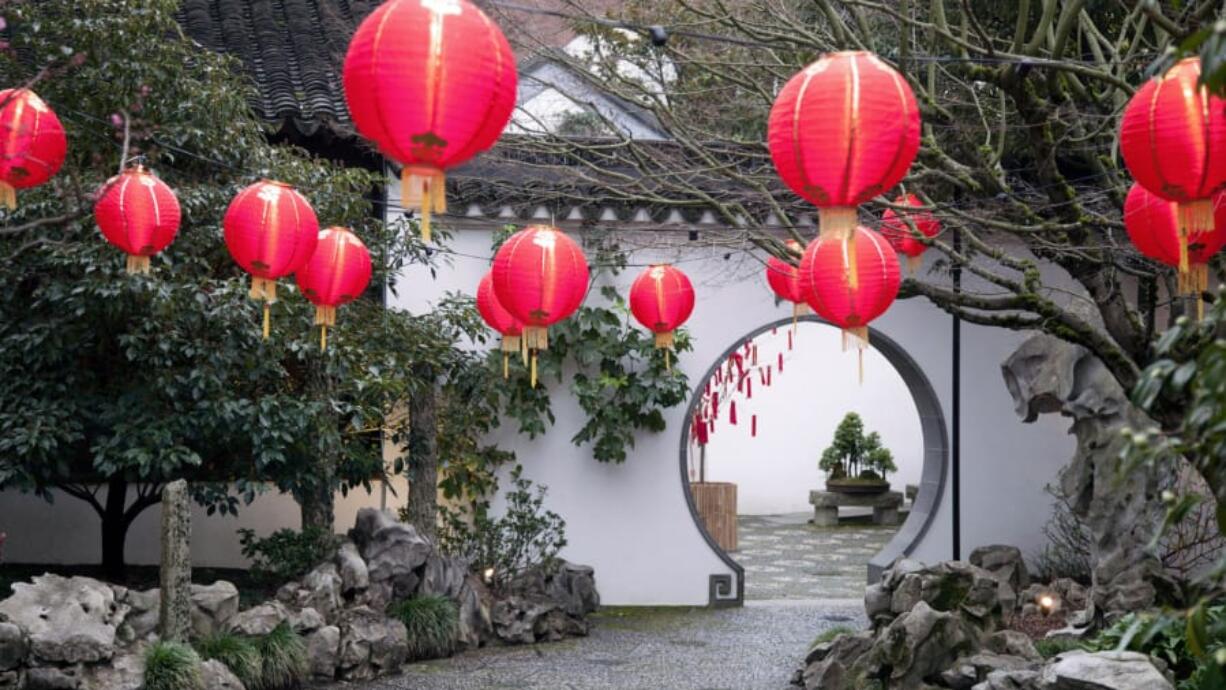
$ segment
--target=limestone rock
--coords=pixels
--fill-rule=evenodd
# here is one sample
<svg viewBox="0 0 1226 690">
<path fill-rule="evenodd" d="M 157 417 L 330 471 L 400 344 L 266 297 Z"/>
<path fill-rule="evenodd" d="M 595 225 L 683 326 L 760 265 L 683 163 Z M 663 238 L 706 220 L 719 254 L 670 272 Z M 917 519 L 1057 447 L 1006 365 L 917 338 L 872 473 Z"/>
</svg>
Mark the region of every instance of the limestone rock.
<svg viewBox="0 0 1226 690">
<path fill-rule="evenodd" d="M 306 636 L 306 641 L 312 676 L 319 678 L 333 679 L 336 675 L 340 646 L 340 629 L 335 626 L 324 626 Z"/>
<path fill-rule="evenodd" d="M 104 583 L 85 577 L 65 578 L 51 573 L 33 578 L 33 583 L 18 583 L 13 585 L 14 594 L 0 602 L 0 616 L 23 629 L 28 635 L 30 650 L 37 659 L 55 663 L 95 662 L 110 659 L 114 653 L 117 627 L 126 616 L 127 606 L 116 602 L 113 590 Z"/>
<path fill-rule="evenodd" d="M 131 590 L 124 589 L 122 593 L 117 592 L 117 600 L 129 608 L 124 620 L 117 630 L 117 638 L 125 644 L 138 640 L 150 638 L 156 634 L 160 610 L 160 589 L 156 588 L 145 591 Z"/>
<path fill-rule="evenodd" d="M 365 562 L 362 558 L 356 545 L 349 540 L 340 545 L 337 551 L 335 562 L 341 578 L 342 588 L 342 594 L 346 597 L 351 597 L 367 589 L 369 585 L 369 573 Z"/>
<path fill-rule="evenodd" d="M 495 602 L 491 610 L 491 618 L 495 635 L 502 641 L 509 644 L 531 644 L 537 641 L 537 626 L 552 611 L 557 610 L 557 606 L 551 602 L 512 595 L 503 598 Z"/>
<path fill-rule="evenodd" d="M 860 671 L 871 677 L 887 674 L 892 687 L 918 687 L 924 679 L 938 674 L 951 666 L 956 659 L 977 650 L 979 631 L 952 611 L 938 611 L 921 600 L 909 611 L 902 614 L 877 636 L 871 648 L 857 663 L 852 673 Z"/>
<path fill-rule="evenodd" d="M 274 601 L 265 603 L 240 612 L 228 620 L 226 627 L 229 631 L 250 636 L 259 636 L 268 634 L 278 626 L 289 618 L 289 612 L 283 604 Z"/>
<path fill-rule="evenodd" d="M 988 572 L 999 584 L 998 598 L 1001 602 L 1003 610 L 1009 614 L 1013 612 L 1020 593 L 1029 585 L 1029 575 L 1021 551 L 1017 547 L 1005 545 L 992 545 L 976 548 L 970 555 L 970 563 Z"/>
<path fill-rule="evenodd" d="M 848 671 L 871 648 L 873 640 L 871 632 L 865 631 L 860 633 L 841 635 L 826 643 L 815 645 L 806 656 L 806 666 L 800 678 L 801 683 L 807 690 L 832 690 L 849 686 Z"/>
<path fill-rule="evenodd" d="M 981 652 L 959 659 L 939 676 L 943 685 L 954 690 L 969 690 L 979 683 L 986 680 L 992 672 L 1000 670 L 1014 671 L 1019 670 L 1028 670 L 1037 665 L 1032 661 L 1024 658 L 987 652 Z"/>
<path fill-rule="evenodd" d="M 479 578 L 471 574 L 466 577 L 458 596 L 459 616 L 459 624 L 457 630 L 457 641 L 460 645 L 470 648 L 476 648 L 492 637 L 493 631 L 491 608 L 492 598 L 486 586 Z"/>
<path fill-rule="evenodd" d="M 307 607 L 299 611 L 291 612 L 288 617 L 287 621 L 293 630 L 301 634 L 309 633 L 325 626 L 326 622 L 321 614 L 313 608 Z"/>
<path fill-rule="evenodd" d="M 469 569 L 467 564 L 461 560 L 443 556 L 437 553 L 432 553 L 427 557 L 419 586 L 417 590 L 417 596 L 440 596 L 456 600 L 463 585 Z"/>
<path fill-rule="evenodd" d="M 201 673 L 203 681 L 203 690 L 246 690 L 245 686 L 229 668 L 219 661 L 210 659 L 202 662 L 201 667 Z"/>
<path fill-rule="evenodd" d="M 82 687 L 80 680 L 76 675 L 76 668 L 61 668 L 49 666 L 31 668 L 26 671 L 24 680 L 25 684 L 22 690 L 88 690 Z"/>
<path fill-rule="evenodd" d="M 1039 660 L 1041 657 L 1029 636 L 1023 633 L 1012 630 L 1002 630 L 991 635 L 987 640 L 985 645 L 988 650 L 998 654 L 1012 656 L 1030 660 Z"/>
<path fill-rule="evenodd" d="M 866 616 L 873 625 L 883 622 L 887 622 L 893 618 L 892 609 L 892 593 L 883 582 L 867 586 L 865 593 L 865 606 Z"/>
<path fill-rule="evenodd" d="M 355 527 L 351 532 L 351 537 L 366 562 L 371 586 L 383 583 L 391 586 L 391 595 L 396 598 L 407 598 L 414 594 L 420 581 L 417 570 L 423 566 L 433 550 L 433 546 L 410 525 L 398 522 L 390 512 L 366 508 L 359 510 Z"/>
<path fill-rule="evenodd" d="M 0 622 L 0 671 L 6 671 L 17 668 L 23 664 L 29 651 L 29 645 L 25 633 L 16 624 Z"/>
<path fill-rule="evenodd" d="M 24 675 L 21 671 L 0 671 L 0 689 L 5 690 L 14 690 L 23 686 L 24 682 Z"/>
<path fill-rule="evenodd" d="M 192 619 L 193 632 L 198 637 L 206 637 L 224 629 L 229 620 L 238 613 L 240 604 L 239 591 L 235 585 L 226 581 L 217 581 L 210 585 L 193 584 L 191 589 Z"/>
<path fill-rule="evenodd" d="M 958 610 L 969 615 L 985 629 L 994 629 L 1002 613 L 999 597 L 998 583 L 988 572 L 967 563 L 952 561 L 916 570 L 890 580 L 897 583 L 892 593 L 890 611 L 896 615 L 910 611 L 921 601 L 938 611 L 951 611 Z"/>
<path fill-rule="evenodd" d="M 124 654 L 118 654 L 108 663 L 83 666 L 79 672 L 78 686 L 83 690 L 141 690 L 144 686 L 144 663 L 145 647 L 140 645 Z"/>
<path fill-rule="evenodd" d="M 594 569 L 589 566 L 579 565 L 560 560 L 546 577 L 546 595 L 552 600 L 558 603 L 566 614 L 573 617 L 583 617 L 598 610 L 600 603 L 599 595 L 595 584 Z"/>
<path fill-rule="evenodd" d="M 986 680 L 974 686 L 971 690 L 1042 690 L 1039 686 L 1039 672 L 1034 670 L 998 670 L 989 674 Z"/>
<path fill-rule="evenodd" d="M 1045 690 L 1173 690 L 1173 685 L 1154 665 L 1148 656 L 1133 652 L 1105 652 L 1091 653 L 1080 651 L 1070 651 L 1057 656 L 1054 661 L 1043 669 L 1041 677 Z"/>
<path fill-rule="evenodd" d="M 343 583 L 342 578 L 335 564 L 331 563 L 326 563 L 317 567 L 302 578 L 303 589 L 307 591 L 305 597 L 300 597 L 297 603 L 299 608 L 314 607 L 326 620 L 333 621 L 343 605 Z"/>
<path fill-rule="evenodd" d="M 407 657 L 407 631 L 400 621 L 386 617 L 364 605 L 343 612 L 339 626 L 340 636 L 338 665 L 339 677 L 349 680 L 363 680 L 394 672 L 399 669 Z"/>
</svg>

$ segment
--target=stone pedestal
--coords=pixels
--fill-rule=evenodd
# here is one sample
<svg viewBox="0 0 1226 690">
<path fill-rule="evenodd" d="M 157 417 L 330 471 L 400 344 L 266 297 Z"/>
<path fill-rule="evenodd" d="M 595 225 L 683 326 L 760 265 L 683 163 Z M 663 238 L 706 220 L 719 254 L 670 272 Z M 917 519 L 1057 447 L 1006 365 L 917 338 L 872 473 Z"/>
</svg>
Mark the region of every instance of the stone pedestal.
<svg viewBox="0 0 1226 690">
<path fill-rule="evenodd" d="M 873 511 L 873 523 L 881 525 L 897 525 L 900 521 L 899 511 L 903 503 L 903 494 L 893 491 L 876 494 L 853 494 L 813 490 L 810 494 L 809 502 L 814 506 L 813 525 L 828 527 L 838 525 L 838 507 L 871 507 Z"/>
<path fill-rule="evenodd" d="M 161 504 L 162 516 L 161 543 L 159 635 L 164 640 L 187 642 L 192 631 L 191 577 L 191 562 L 190 541 L 191 537 L 190 504 L 186 480 L 177 480 L 163 487 Z"/>
</svg>

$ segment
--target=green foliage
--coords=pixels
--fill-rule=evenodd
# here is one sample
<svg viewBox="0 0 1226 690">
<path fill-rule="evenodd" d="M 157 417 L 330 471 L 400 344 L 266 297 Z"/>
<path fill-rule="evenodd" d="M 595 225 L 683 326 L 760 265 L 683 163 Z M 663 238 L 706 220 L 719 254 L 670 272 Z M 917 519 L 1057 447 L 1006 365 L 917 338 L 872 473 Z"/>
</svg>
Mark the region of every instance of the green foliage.
<svg viewBox="0 0 1226 690">
<path fill-rule="evenodd" d="M 891 452 L 881 444 L 881 439 L 878 432 L 864 433 L 863 421 L 857 413 L 851 412 L 845 416 L 836 429 L 832 443 L 822 453 L 818 468 L 828 473 L 831 479 L 855 478 L 878 480 L 897 470 Z"/>
<path fill-rule="evenodd" d="M 425 596 L 405 600 L 393 603 L 389 608 L 388 613 L 402 621 L 407 629 L 409 654 L 409 660 L 421 660 L 448 657 L 454 652 L 459 623 L 459 613 L 455 603 L 446 597 L 434 596 Z"/>
<path fill-rule="evenodd" d="M 199 690 L 203 688 L 203 681 L 200 665 L 201 659 L 190 646 L 176 642 L 158 641 L 145 652 L 144 690 Z"/>
<path fill-rule="evenodd" d="M 853 634 L 857 631 L 849 626 L 837 625 L 823 631 L 814 639 L 810 645 L 810 649 L 820 644 L 824 644 L 844 635 Z"/>
<path fill-rule="evenodd" d="M 474 572 L 481 575 L 495 587 L 500 587 L 525 570 L 539 566 L 548 567 L 566 544 L 564 519 L 543 507 L 547 489 L 542 486 L 533 487 L 533 483 L 522 476 L 522 467 L 516 466 L 510 474 L 514 488 L 505 494 L 505 509 L 500 516 L 493 516 L 488 501 L 480 500 L 459 508 L 440 507 L 442 524 L 439 535 L 441 549 L 448 553 L 466 558 Z"/>
<path fill-rule="evenodd" d="M 302 530 L 282 529 L 264 538 L 257 538 L 253 529 L 238 529 L 243 556 L 251 560 L 251 573 L 258 578 L 279 584 L 297 578 L 331 557 L 338 544 L 337 538 L 331 531 L 316 527 L 307 527 Z"/>
<path fill-rule="evenodd" d="M 216 660 L 225 665 L 243 684 L 247 688 L 253 690 L 260 687 L 263 674 L 263 659 L 254 641 L 248 637 L 226 632 L 220 632 L 196 641 L 194 646 L 200 657 L 205 660 Z"/>
<path fill-rule="evenodd" d="M 260 690 L 282 690 L 299 686 L 309 676 L 309 660 L 306 642 L 288 624 L 282 623 L 267 635 L 257 638 L 255 643 L 262 660 L 261 682 L 257 685 Z"/>
<path fill-rule="evenodd" d="M 1200 684 L 1220 678 L 1226 661 L 1226 604 L 1202 603 L 1183 613 L 1134 613 L 1125 615 L 1086 644 L 1091 651 L 1126 650 L 1144 653 L 1160 659 L 1169 667 L 1179 682 L 1179 690 L 1196 690 L 1217 686 Z"/>
<path fill-rule="evenodd" d="M 1034 641 L 1035 650 L 1044 658 L 1051 658 L 1064 652 L 1086 648 L 1086 644 L 1077 638 L 1060 637 L 1054 638 L 1045 638 Z"/>
</svg>

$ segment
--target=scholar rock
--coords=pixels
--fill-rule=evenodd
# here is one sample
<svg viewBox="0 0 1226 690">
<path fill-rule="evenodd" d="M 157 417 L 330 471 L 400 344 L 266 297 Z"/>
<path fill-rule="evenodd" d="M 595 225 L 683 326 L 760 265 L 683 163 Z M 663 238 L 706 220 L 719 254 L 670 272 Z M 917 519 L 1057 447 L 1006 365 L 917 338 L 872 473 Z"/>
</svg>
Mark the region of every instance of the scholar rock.
<svg viewBox="0 0 1226 690">
<path fill-rule="evenodd" d="M 289 618 L 289 611 L 279 602 L 268 602 L 243 611 L 230 618 L 226 626 L 229 631 L 250 636 L 260 636 L 268 634 Z"/>
<path fill-rule="evenodd" d="M 362 558 L 354 542 L 346 541 L 338 549 L 335 561 L 341 578 L 342 594 L 346 597 L 352 597 L 365 590 L 369 585 L 369 574 L 366 563 Z"/>
<path fill-rule="evenodd" d="M 494 633 L 491 615 L 491 598 L 488 589 L 480 579 L 473 575 L 468 574 L 458 596 L 459 622 L 457 630 L 457 643 L 470 648 L 477 648 Z"/>
<path fill-rule="evenodd" d="M 219 661 L 212 659 L 201 662 L 201 674 L 203 681 L 203 690 L 246 690 L 245 686 L 231 670 Z"/>
<path fill-rule="evenodd" d="M 235 585 L 226 581 L 217 581 L 210 585 L 193 584 L 191 589 L 192 623 L 194 634 L 198 637 L 206 637 L 224 629 L 229 620 L 238 613 L 240 604 L 239 591 Z"/>
<path fill-rule="evenodd" d="M 390 512 L 365 508 L 359 511 L 355 527 L 351 532 L 351 536 L 366 562 L 371 586 L 381 583 L 390 584 L 392 597 L 407 598 L 415 592 L 419 582 L 418 571 L 433 551 L 433 546 L 410 525 L 398 522 Z"/>
<path fill-rule="evenodd" d="M 417 596 L 439 596 L 453 599 L 457 598 L 468 573 L 468 564 L 460 560 L 443 556 L 437 553 L 432 553 L 426 560 L 417 592 Z"/>
<path fill-rule="evenodd" d="M 340 677 L 349 680 L 364 680 L 396 671 L 405 661 L 408 652 L 407 631 L 400 621 L 388 618 L 365 606 L 360 606 L 343 612 L 339 626 L 340 634 L 339 656 L 337 665 Z"/>
<path fill-rule="evenodd" d="M 340 629 L 335 626 L 324 626 L 306 636 L 306 640 L 311 673 L 314 677 L 332 679 L 336 675 L 340 645 Z"/>
<path fill-rule="evenodd" d="M 117 626 L 126 617 L 127 607 L 116 603 L 113 590 L 105 584 L 89 578 L 79 577 L 65 578 L 57 575 L 48 574 L 33 578 L 33 583 L 17 583 L 12 586 L 14 593 L 0 603 L 0 616 L 27 632 L 31 653 L 40 660 L 55 663 L 99 662 L 110 658 L 114 653 Z"/>
<path fill-rule="evenodd" d="M 308 607 L 289 614 L 287 621 L 292 629 L 296 632 L 303 634 L 311 632 L 325 626 L 325 621 L 322 615 L 313 608 Z"/>
<path fill-rule="evenodd" d="M 28 642 L 24 633 L 16 624 L 0 622 L 0 671 L 7 671 L 21 666 L 25 660 L 28 653 Z"/>
<path fill-rule="evenodd" d="M 921 600 L 911 610 L 900 615 L 875 639 L 871 648 L 857 664 L 871 676 L 887 673 L 891 682 L 898 687 L 917 687 L 925 678 L 933 676 L 950 667 L 955 659 L 974 651 L 978 644 L 978 631 L 954 612 L 936 610 Z"/>
<path fill-rule="evenodd" d="M 858 633 L 841 635 L 828 642 L 815 645 L 806 656 L 806 666 L 801 675 L 801 684 L 809 690 L 831 690 L 848 687 L 848 672 L 871 647 L 873 643 L 872 633 L 865 631 Z"/>
</svg>

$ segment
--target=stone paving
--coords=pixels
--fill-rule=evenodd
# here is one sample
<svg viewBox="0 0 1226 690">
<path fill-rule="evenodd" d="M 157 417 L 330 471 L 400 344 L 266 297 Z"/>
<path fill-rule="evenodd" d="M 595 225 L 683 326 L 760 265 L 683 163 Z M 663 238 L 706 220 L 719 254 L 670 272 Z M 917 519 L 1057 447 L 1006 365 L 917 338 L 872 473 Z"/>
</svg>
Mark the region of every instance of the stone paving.
<svg viewBox="0 0 1226 690">
<path fill-rule="evenodd" d="M 831 527 L 816 527 L 807 523 L 810 513 L 769 516 L 739 516 L 738 551 L 729 554 L 745 568 L 746 600 L 862 598 L 865 586 L 867 563 L 894 535 L 898 528 L 855 523 Z"/>
<path fill-rule="evenodd" d="M 715 610 L 703 608 L 609 608 L 595 615 L 590 637 L 525 647 L 490 647 L 451 658 L 408 665 L 404 674 L 363 684 L 334 684 L 326 687 L 362 690 L 469 690 L 483 689 L 564 690 L 789 690 L 789 680 L 815 636 L 834 626 L 864 627 L 863 596 L 867 562 L 898 529 L 851 524 L 829 529 L 807 525 L 808 514 L 740 517 L 740 550 L 732 554 L 746 569 L 746 605 L 742 608 Z"/>
<path fill-rule="evenodd" d="M 459 690 L 493 689 L 574 690 L 788 690 L 790 675 L 800 666 L 805 650 L 818 634 L 835 625 L 865 626 L 861 600 L 750 602 L 743 608 L 718 610 L 681 608 L 655 609 L 609 609 L 596 614 L 590 637 L 528 647 L 493 647 L 443 660 L 411 664 L 404 674 L 365 684 L 336 684 L 330 687 L 366 690 Z"/>
</svg>

